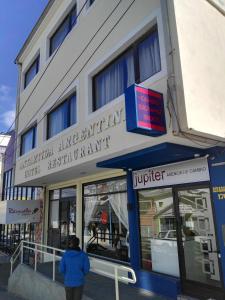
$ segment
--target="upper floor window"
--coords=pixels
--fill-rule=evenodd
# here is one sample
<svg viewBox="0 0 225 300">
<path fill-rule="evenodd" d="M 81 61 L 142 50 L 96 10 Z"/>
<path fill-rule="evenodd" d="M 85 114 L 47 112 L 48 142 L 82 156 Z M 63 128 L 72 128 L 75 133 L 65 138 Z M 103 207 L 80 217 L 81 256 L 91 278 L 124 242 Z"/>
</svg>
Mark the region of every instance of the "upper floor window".
<svg viewBox="0 0 225 300">
<path fill-rule="evenodd" d="M 121 55 L 100 72 L 93 78 L 93 97 L 94 95 L 93 104 L 93 109 L 94 111 L 98 109 L 108 103 L 115 98 L 123 94 L 126 88 L 135 83 L 139 83 L 145 80 L 161 70 L 160 52 L 158 34 L 157 29 L 155 29 L 134 44 Z"/>
<path fill-rule="evenodd" d="M 28 152 L 34 148 L 36 147 L 36 125 L 35 125 L 27 131 L 21 136 L 21 155 L 22 155 Z"/>
<path fill-rule="evenodd" d="M 49 139 L 63 130 L 71 126 L 76 123 L 76 94 L 73 94 L 61 104 L 48 114 L 47 119 L 47 139 Z"/>
<path fill-rule="evenodd" d="M 56 50 L 59 45 L 61 45 L 67 35 L 76 23 L 76 5 L 75 5 L 57 29 L 50 39 L 50 44 L 49 55 L 51 56 L 54 51 Z"/>
<path fill-rule="evenodd" d="M 25 74 L 24 81 L 24 87 L 25 89 L 32 80 L 38 72 L 39 70 L 39 65 L 40 57 L 38 54 L 38 56 L 26 72 Z"/>
</svg>

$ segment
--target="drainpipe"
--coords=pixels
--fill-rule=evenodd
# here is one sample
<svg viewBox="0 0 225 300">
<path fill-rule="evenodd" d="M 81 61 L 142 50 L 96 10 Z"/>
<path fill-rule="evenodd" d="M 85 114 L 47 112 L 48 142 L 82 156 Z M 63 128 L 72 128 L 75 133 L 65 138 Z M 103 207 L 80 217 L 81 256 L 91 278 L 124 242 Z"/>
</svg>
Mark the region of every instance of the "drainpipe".
<svg viewBox="0 0 225 300">
<path fill-rule="evenodd" d="M 19 144 L 18 137 L 17 132 L 18 134 L 18 121 L 20 105 L 20 99 L 21 83 L 22 65 L 20 62 L 16 61 L 15 60 L 15 64 L 17 64 L 18 68 L 18 74 L 17 89 L 16 106 L 15 124 L 15 136 L 14 149 L 13 166 L 13 185 L 14 187 L 15 179 L 15 170 L 17 155 L 17 150 L 18 152 L 17 145 Z"/>
</svg>

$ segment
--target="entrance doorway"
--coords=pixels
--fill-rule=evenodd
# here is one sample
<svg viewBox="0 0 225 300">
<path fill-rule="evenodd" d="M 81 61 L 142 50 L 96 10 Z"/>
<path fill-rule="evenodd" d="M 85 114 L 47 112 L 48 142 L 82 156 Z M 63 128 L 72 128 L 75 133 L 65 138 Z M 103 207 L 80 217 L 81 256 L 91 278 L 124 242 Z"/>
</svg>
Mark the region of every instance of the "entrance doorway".
<svg viewBox="0 0 225 300">
<path fill-rule="evenodd" d="M 224 299 L 224 294 L 222 293 L 218 258 L 219 254 L 216 242 L 215 229 L 214 225 L 210 191 L 209 187 L 202 187 L 196 188 L 192 186 L 188 187 L 175 189 L 175 200 L 177 223 L 179 255 L 181 278 L 183 293 L 195 296 L 201 299 L 206 299 L 210 298 L 217 299 Z"/>
<path fill-rule="evenodd" d="M 59 189 L 50 191 L 49 196 L 49 216 L 48 239 L 48 245 L 58 248 L 65 249 L 68 247 L 68 238 L 76 234 L 76 187 L 70 187 L 68 188 Z"/>
<path fill-rule="evenodd" d="M 149 271 L 175 276 L 181 278 L 182 293 L 188 295 L 202 299 L 224 299 L 224 292 L 220 278 L 219 257 L 219 253 L 217 247 L 210 190 L 208 186 L 187 185 L 186 187 L 177 187 L 175 186 L 163 188 L 138 190 L 139 216 L 141 243 L 141 256 L 142 268 Z"/>
</svg>

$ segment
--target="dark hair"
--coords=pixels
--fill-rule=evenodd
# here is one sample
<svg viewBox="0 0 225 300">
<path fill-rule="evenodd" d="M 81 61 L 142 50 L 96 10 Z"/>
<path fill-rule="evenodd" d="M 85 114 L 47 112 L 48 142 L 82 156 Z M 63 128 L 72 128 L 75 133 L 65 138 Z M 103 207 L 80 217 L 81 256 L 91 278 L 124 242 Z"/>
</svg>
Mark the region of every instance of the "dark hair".
<svg viewBox="0 0 225 300">
<path fill-rule="evenodd" d="M 80 241 L 78 237 L 74 236 L 70 238 L 69 237 L 68 247 L 71 248 L 78 248 L 79 246 Z"/>
</svg>

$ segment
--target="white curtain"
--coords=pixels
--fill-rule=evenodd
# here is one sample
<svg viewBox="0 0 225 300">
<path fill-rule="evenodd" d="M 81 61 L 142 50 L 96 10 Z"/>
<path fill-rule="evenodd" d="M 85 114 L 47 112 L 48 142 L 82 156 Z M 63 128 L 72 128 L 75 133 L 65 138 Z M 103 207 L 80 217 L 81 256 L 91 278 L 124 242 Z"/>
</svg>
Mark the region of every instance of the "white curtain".
<svg viewBox="0 0 225 300">
<path fill-rule="evenodd" d="M 111 101 L 119 96 L 124 93 L 125 88 L 129 86 L 135 82 L 134 73 L 134 60 L 132 52 L 130 51 L 120 58 L 97 76 L 95 80 L 96 98 L 96 108 L 99 108 Z"/>
<path fill-rule="evenodd" d="M 109 196 L 109 200 L 110 204 L 119 220 L 124 226 L 128 231 L 128 220 L 127 201 L 127 193 L 119 193 L 117 194 L 111 195 Z"/>
<path fill-rule="evenodd" d="M 85 228 L 87 228 L 89 224 L 90 223 L 92 218 L 92 214 L 97 203 L 97 196 L 92 196 L 90 197 L 85 197 L 85 209 L 84 216 L 85 224 Z"/>
<path fill-rule="evenodd" d="M 160 71 L 161 67 L 160 54 L 158 36 L 157 32 L 156 32 L 152 34 L 142 42 L 140 44 L 138 48 L 139 58 L 140 76 L 140 80 L 141 82 L 145 80 L 154 74 Z"/>
</svg>

